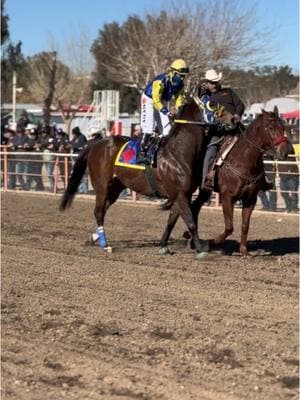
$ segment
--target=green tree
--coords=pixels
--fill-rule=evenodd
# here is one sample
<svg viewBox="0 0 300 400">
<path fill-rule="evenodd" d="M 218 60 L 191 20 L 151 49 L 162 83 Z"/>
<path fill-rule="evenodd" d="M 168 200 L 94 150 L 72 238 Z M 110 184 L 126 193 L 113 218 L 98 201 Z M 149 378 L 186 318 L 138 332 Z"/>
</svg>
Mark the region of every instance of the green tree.
<svg viewBox="0 0 300 400">
<path fill-rule="evenodd" d="M 1 52 L 1 100 L 4 104 L 4 102 L 12 102 L 12 79 L 13 71 L 16 71 L 18 79 L 18 86 L 22 86 L 22 87 L 26 85 L 26 76 L 22 73 L 24 70 L 25 61 L 22 52 L 22 44 L 20 41 L 15 45 L 10 41 L 9 28 L 9 23 L 8 25 L 9 17 L 4 12 L 5 1 L 2 1 L 1 6 L 1 43 L 2 45 Z"/>
<path fill-rule="evenodd" d="M 6 16 L 4 13 L 5 0 L 2 0 L 1 5 L 1 45 L 6 42 L 9 38 L 9 34 L 8 23 L 9 18 L 7 14 Z"/>
</svg>

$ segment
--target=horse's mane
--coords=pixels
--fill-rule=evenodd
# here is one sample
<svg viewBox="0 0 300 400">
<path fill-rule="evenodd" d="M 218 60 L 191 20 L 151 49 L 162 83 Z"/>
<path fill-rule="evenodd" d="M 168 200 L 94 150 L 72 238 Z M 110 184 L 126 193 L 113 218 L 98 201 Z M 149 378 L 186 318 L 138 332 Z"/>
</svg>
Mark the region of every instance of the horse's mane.
<svg viewBox="0 0 300 400">
<path fill-rule="evenodd" d="M 256 116 L 256 117 L 247 127 L 245 131 L 245 134 L 249 131 L 256 127 L 263 119 L 265 119 L 270 122 L 276 120 L 280 119 L 278 115 L 275 112 L 271 111 L 266 111 L 262 109 L 262 112 Z"/>
<path fill-rule="evenodd" d="M 189 96 L 189 98 L 187 102 L 182 106 L 176 115 L 176 119 L 181 119 L 182 116 L 185 111 L 193 102 L 197 105 L 193 97 L 194 96 Z M 182 125 L 178 124 L 174 124 L 171 129 L 167 137 L 163 138 L 168 140 L 172 137 L 176 137 L 180 131 L 180 127 L 182 127 Z M 162 142 L 165 143 L 165 142 L 166 141 Z"/>
</svg>

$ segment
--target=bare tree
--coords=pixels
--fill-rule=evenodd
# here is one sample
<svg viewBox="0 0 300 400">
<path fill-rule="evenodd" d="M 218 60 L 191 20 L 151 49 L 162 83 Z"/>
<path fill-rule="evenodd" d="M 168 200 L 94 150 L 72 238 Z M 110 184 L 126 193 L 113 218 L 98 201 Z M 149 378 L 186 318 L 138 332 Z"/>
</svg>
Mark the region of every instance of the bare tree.
<svg viewBox="0 0 300 400">
<path fill-rule="evenodd" d="M 270 43 L 267 39 L 270 32 L 260 32 L 256 14 L 256 6 L 248 8 L 239 0 L 212 0 L 211 4 L 190 5 L 186 2 L 179 6 L 173 1 L 167 12 L 163 11 L 156 15 L 147 14 L 143 19 L 136 16 L 130 16 L 124 24 L 120 26 L 116 23 L 107 24 L 100 32 L 92 47 L 97 63 L 96 73 L 104 72 L 107 77 L 112 81 L 132 86 L 142 90 L 147 80 L 152 76 L 166 69 L 174 58 L 185 58 L 189 64 L 191 70 L 190 79 L 192 84 L 197 81 L 205 68 L 244 67 L 250 67 L 263 59 L 267 62 L 267 56 L 272 54 Z"/>
<path fill-rule="evenodd" d="M 61 111 L 66 127 L 70 125 L 71 120 L 74 116 L 74 105 L 80 105 L 82 102 L 89 101 L 90 76 L 80 76 L 75 74 L 64 64 L 58 60 L 57 51 L 40 53 L 27 59 L 27 72 L 29 79 L 28 89 L 30 93 L 30 101 L 44 104 L 44 121 L 48 126 L 50 119 L 50 111 L 52 104 Z M 66 112 L 66 104 L 72 112 Z"/>
</svg>

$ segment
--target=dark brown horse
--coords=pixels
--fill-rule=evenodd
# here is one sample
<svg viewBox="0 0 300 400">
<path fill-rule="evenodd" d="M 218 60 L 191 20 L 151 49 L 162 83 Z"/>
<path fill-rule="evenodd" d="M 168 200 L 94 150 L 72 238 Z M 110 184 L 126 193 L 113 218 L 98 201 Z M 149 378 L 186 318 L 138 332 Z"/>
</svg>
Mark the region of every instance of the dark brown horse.
<svg viewBox="0 0 300 400">
<path fill-rule="evenodd" d="M 202 255 L 208 248 L 207 243 L 199 240 L 198 234 L 191 209 L 191 196 L 200 183 L 202 166 L 205 149 L 205 126 L 194 124 L 175 124 L 169 136 L 163 139 L 157 154 L 157 167 L 153 170 L 157 187 L 161 195 L 169 199 L 173 204 L 168 222 L 160 243 L 162 253 L 168 253 L 167 243 L 172 229 L 179 215 L 182 217 L 194 242 L 196 251 Z M 120 149 L 128 139 L 121 137 L 108 137 L 91 146 L 87 147 L 77 159 L 67 188 L 61 201 L 60 210 L 64 210 L 70 206 L 87 166 L 88 166 L 92 184 L 96 193 L 96 204 L 94 212 L 98 227 L 97 231 L 100 247 L 105 250 L 109 249 L 103 228 L 105 215 L 109 207 L 117 200 L 119 195 L 124 188 L 129 188 L 138 193 L 151 196 L 153 190 L 146 177 L 144 170 L 130 169 L 115 165 L 115 160 Z M 202 121 L 202 113 L 192 97 L 190 101 L 182 110 L 180 118 L 191 121 Z M 226 112 L 221 120 L 227 122 L 232 116 Z"/>
<path fill-rule="evenodd" d="M 258 191 L 262 189 L 265 181 L 264 175 L 263 158 L 263 154 L 267 152 L 274 156 L 274 158 L 281 158 L 283 153 L 287 151 L 285 145 L 286 141 L 283 124 L 278 115 L 278 110 L 274 108 L 274 112 L 267 112 L 263 110 L 261 114 L 254 120 L 241 135 L 233 148 L 218 171 L 218 187 L 221 199 L 225 225 L 225 230 L 212 241 L 212 245 L 215 246 L 222 244 L 228 236 L 233 233 L 233 217 L 234 205 L 238 200 L 242 200 L 242 222 L 240 248 L 239 249 L 242 256 L 248 256 L 247 245 L 247 239 L 251 214 L 256 204 Z M 200 190 L 198 196 L 194 201 L 192 205 L 192 212 L 197 225 L 198 215 L 202 206 L 208 199 L 209 193 Z"/>
</svg>

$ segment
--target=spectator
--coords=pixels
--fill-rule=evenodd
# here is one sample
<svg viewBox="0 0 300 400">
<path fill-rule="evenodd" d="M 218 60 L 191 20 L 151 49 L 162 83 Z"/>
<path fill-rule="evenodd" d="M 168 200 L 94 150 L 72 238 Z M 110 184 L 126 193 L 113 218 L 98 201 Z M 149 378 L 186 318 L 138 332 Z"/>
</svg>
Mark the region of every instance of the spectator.
<svg viewBox="0 0 300 400">
<path fill-rule="evenodd" d="M 36 155 L 32 155 L 27 159 L 29 159 L 28 164 L 28 173 L 27 177 L 26 186 L 27 190 L 30 190 L 33 182 L 37 183 L 36 184 L 36 191 L 44 191 L 44 186 L 42 178 L 42 157 L 40 153 L 41 149 L 41 145 L 37 134 L 37 130 L 34 128 L 32 128 L 28 136 L 29 138 L 28 142 L 25 144 L 26 150 L 32 152 L 36 152 Z"/>
<path fill-rule="evenodd" d="M 72 140 L 70 141 L 70 145 L 73 154 L 79 154 L 81 150 L 83 150 L 87 145 L 87 140 L 80 130 L 81 129 L 77 126 L 72 129 Z M 79 186 L 78 191 L 80 193 L 88 193 L 88 171 L 86 171 Z M 73 160 L 73 164 L 74 163 L 76 159 L 74 156 Z"/>
<path fill-rule="evenodd" d="M 26 110 L 23 110 L 20 117 L 17 121 L 17 128 L 25 130 L 24 129 L 26 128 L 30 121 L 29 120 L 28 115 Z"/>
<path fill-rule="evenodd" d="M 67 134 L 61 129 L 57 129 L 54 141 L 54 148 L 56 153 L 62 153 L 60 154 L 69 153 L 70 151 L 69 142 Z M 71 171 L 71 161 L 70 157 L 64 156 L 66 157 L 59 156 L 59 160 L 58 161 L 60 178 L 61 178 L 63 182 L 64 188 L 65 189 L 66 178 L 70 177 L 69 176 Z M 68 176 L 66 177 L 66 161 L 67 163 L 67 169 L 68 173 L 67 174 Z"/>
<path fill-rule="evenodd" d="M 49 134 L 49 127 L 44 126 L 41 128 L 40 135 L 40 141 L 39 139 L 40 148 L 43 154 L 43 159 L 46 171 L 49 181 L 50 188 L 50 192 L 54 192 L 54 176 L 55 158 L 52 153 L 54 152 L 54 140 L 53 136 Z"/>
<path fill-rule="evenodd" d="M 298 199 L 299 177 L 299 172 L 298 167 L 296 161 L 295 152 L 293 146 L 289 140 L 286 144 L 288 146 L 288 150 L 289 156 L 283 157 L 280 159 L 289 163 L 296 162 L 293 164 L 278 164 L 278 169 L 280 180 L 280 188 L 281 194 L 285 202 L 286 207 L 285 211 L 289 213 L 292 212 L 298 212 Z"/>
<path fill-rule="evenodd" d="M 15 156 L 13 155 L 9 155 L 8 158 L 8 189 L 12 190 L 15 189 L 16 185 L 16 165 Z M 15 136 L 15 131 L 11 130 L 12 129 L 7 129 L 4 133 L 5 144 L 7 151 L 13 151 L 13 140 Z"/>
<path fill-rule="evenodd" d="M 81 132 L 79 127 L 77 126 L 72 129 L 72 138 L 70 142 L 70 145 L 73 153 L 75 154 L 79 154 L 82 149 L 87 146 L 87 140 L 84 134 Z"/>
<path fill-rule="evenodd" d="M 16 156 L 15 170 L 16 174 L 16 181 L 18 181 L 21 188 L 21 189 L 26 190 L 26 186 L 24 178 L 24 174 L 26 177 L 27 171 L 27 160 L 25 156 L 21 154 Z M 13 151 L 20 153 L 25 151 L 25 145 L 28 141 L 28 137 L 25 133 L 24 129 L 20 127 L 17 130 L 16 136 L 13 138 L 12 143 L 12 147 L 11 147 Z"/>
<path fill-rule="evenodd" d="M 136 124 L 133 129 L 132 132 L 131 137 L 135 139 L 140 140 L 141 138 L 142 133 L 141 130 L 141 126 L 140 124 Z"/>
<path fill-rule="evenodd" d="M 262 210 L 267 211 L 276 211 L 277 209 L 277 193 L 275 185 L 276 171 L 276 165 L 274 164 L 264 163 L 264 167 L 266 178 L 267 179 L 269 183 L 273 185 L 273 189 L 271 190 L 266 191 L 260 190 L 258 194 L 262 204 Z M 265 157 L 265 160 L 271 160 L 273 159 L 269 157 Z"/>
<path fill-rule="evenodd" d="M 89 136 L 88 145 L 93 144 L 97 142 L 102 139 L 102 138 L 106 136 L 104 135 L 103 134 L 103 129 L 99 131 L 92 132 Z"/>
</svg>

